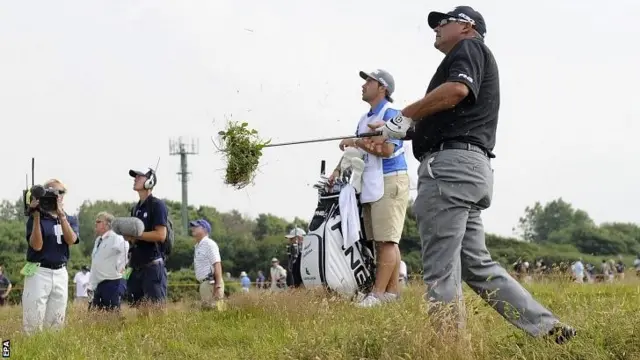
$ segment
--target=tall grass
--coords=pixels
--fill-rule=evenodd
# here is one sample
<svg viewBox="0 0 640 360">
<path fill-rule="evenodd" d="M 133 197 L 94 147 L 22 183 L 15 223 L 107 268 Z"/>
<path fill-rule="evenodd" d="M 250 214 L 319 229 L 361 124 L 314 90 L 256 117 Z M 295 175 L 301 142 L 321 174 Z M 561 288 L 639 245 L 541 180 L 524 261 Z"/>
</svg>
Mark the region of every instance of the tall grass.
<svg viewBox="0 0 640 360">
<path fill-rule="evenodd" d="M 560 281 L 526 285 L 529 290 L 564 321 L 578 328 L 578 336 L 568 344 L 560 346 L 544 340 L 532 338 L 510 325 L 474 294 L 466 289 L 467 331 L 469 341 L 457 340 L 449 334 L 436 334 L 428 323 L 422 298 L 423 286 L 415 283 L 405 289 L 401 301 L 377 308 L 360 309 L 345 301 L 307 290 L 284 293 L 255 292 L 247 294 L 235 294 L 228 299 L 226 311 L 201 311 L 195 302 L 183 302 L 170 305 L 165 315 L 151 318 L 139 318 L 132 309 L 124 309 L 122 319 L 86 313 L 86 304 L 70 305 L 66 326 L 61 332 L 44 332 L 28 338 L 21 333 L 21 307 L 0 308 L 0 338 L 12 340 L 12 359 L 297 359 L 572 359 L 640 359 L 640 281 L 629 279 L 622 283 L 606 284 L 576 284 Z"/>
</svg>

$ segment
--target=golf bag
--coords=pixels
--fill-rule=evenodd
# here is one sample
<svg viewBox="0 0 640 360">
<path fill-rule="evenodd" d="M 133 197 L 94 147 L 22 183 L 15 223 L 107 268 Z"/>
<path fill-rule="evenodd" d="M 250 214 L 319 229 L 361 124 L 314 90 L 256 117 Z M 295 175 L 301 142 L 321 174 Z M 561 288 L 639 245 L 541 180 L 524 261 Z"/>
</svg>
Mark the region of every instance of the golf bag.
<svg viewBox="0 0 640 360">
<path fill-rule="evenodd" d="M 375 279 L 375 257 L 373 244 L 362 237 L 365 229 L 361 226 L 360 239 L 348 248 L 344 248 L 339 201 L 340 191 L 345 185 L 337 185 L 328 191 L 324 188 L 319 189 L 319 196 L 315 213 L 310 223 L 307 235 L 304 236 L 300 254 L 296 260 L 299 261 L 300 278 L 305 288 L 321 286 L 345 296 L 353 298 L 358 295 L 370 292 Z M 358 200 L 358 215 L 362 225 L 362 208 Z"/>
</svg>

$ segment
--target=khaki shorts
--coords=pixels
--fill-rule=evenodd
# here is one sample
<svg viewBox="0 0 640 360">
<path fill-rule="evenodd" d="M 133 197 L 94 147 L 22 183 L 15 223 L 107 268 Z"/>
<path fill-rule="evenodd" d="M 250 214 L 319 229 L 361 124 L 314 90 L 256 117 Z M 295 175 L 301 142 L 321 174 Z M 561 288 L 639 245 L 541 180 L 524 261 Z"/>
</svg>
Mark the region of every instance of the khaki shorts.
<svg viewBox="0 0 640 360">
<path fill-rule="evenodd" d="M 399 243 L 402 234 L 405 217 L 409 199 L 409 176 L 406 174 L 398 174 L 384 177 L 384 194 L 382 198 L 376 202 L 363 204 L 363 218 L 366 237 L 369 240 L 381 241 Z"/>
</svg>

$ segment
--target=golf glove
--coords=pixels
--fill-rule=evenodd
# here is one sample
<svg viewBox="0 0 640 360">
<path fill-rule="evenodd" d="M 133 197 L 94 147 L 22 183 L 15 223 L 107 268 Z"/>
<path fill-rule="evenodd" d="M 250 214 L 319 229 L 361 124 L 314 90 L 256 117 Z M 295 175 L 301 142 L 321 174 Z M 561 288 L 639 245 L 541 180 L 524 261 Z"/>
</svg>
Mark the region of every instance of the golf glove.
<svg viewBox="0 0 640 360">
<path fill-rule="evenodd" d="M 407 132 L 413 124 L 413 120 L 400 114 L 387 121 L 381 129 L 383 137 L 387 138 L 396 139 L 402 139 L 406 137 Z"/>
</svg>

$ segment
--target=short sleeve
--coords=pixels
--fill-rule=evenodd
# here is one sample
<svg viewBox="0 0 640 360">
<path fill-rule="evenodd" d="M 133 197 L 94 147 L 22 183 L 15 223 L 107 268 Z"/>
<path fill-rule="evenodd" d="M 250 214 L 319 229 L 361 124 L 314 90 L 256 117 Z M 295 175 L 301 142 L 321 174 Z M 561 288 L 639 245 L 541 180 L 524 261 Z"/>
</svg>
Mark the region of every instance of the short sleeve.
<svg viewBox="0 0 640 360">
<path fill-rule="evenodd" d="M 483 80 L 486 58 L 485 53 L 482 48 L 482 43 L 477 40 L 471 39 L 467 39 L 461 41 L 459 46 L 450 54 L 447 82 L 460 82 L 465 84 L 469 89 L 474 101 L 478 98 L 480 86 Z"/>
<path fill-rule="evenodd" d="M 209 257 L 211 261 L 211 265 L 221 261 L 221 258 L 219 249 L 218 245 L 214 242 L 212 242 L 209 248 Z"/>
<path fill-rule="evenodd" d="M 76 216 L 67 216 L 67 218 L 71 227 L 76 235 L 76 239 L 75 244 L 78 244 L 80 241 L 80 237 L 79 224 L 78 220 Z"/>
<path fill-rule="evenodd" d="M 153 208 L 152 213 L 151 226 L 152 230 L 155 230 L 156 226 L 167 226 L 167 222 L 168 214 L 167 208 L 163 201 L 157 200 L 152 203 Z"/>
<path fill-rule="evenodd" d="M 27 242 L 29 242 L 31 234 L 32 234 L 33 226 L 33 216 L 29 216 L 25 226 L 26 234 L 26 238 Z"/>
</svg>

